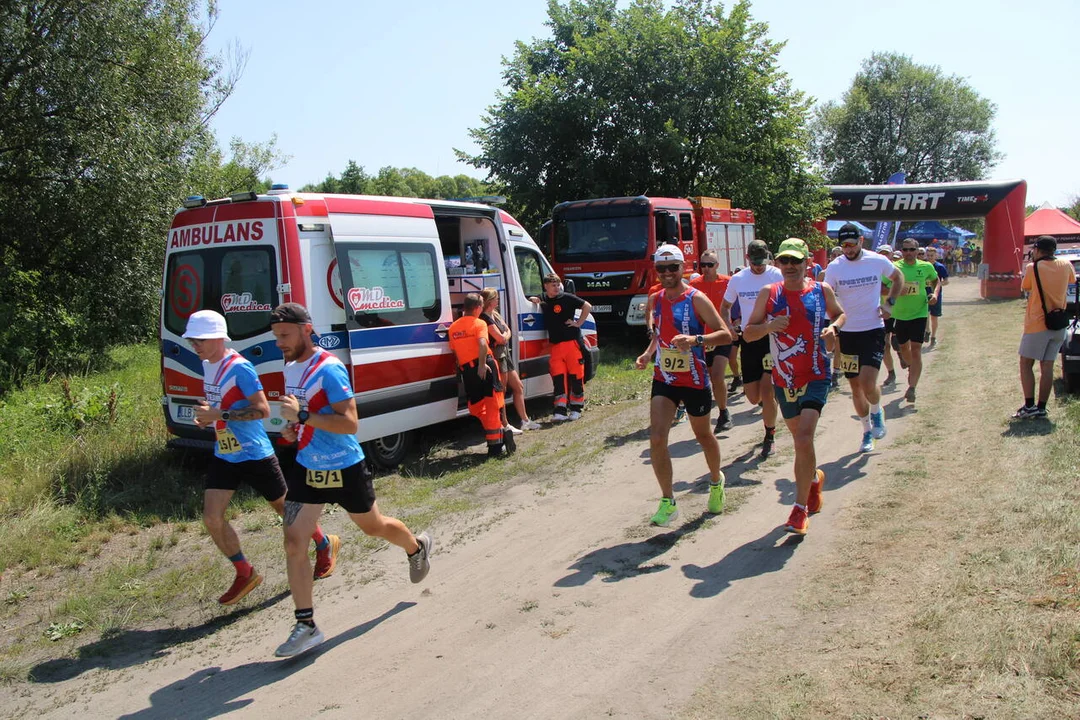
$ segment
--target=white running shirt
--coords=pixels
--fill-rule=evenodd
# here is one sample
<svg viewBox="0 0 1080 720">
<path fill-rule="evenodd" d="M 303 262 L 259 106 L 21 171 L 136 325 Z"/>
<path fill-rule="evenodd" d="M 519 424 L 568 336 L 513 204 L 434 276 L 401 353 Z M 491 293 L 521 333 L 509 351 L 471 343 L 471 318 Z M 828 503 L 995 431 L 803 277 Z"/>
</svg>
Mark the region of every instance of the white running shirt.
<svg viewBox="0 0 1080 720">
<path fill-rule="evenodd" d="M 783 274 L 777 267 L 769 265 L 761 274 L 754 274 L 749 266 L 731 277 L 723 298 L 724 302 L 729 302 L 733 304 L 737 301 L 739 306 L 742 320 L 741 324 L 745 325 L 752 314 L 757 297 L 761 289 L 768 285 L 783 281 Z"/>
<path fill-rule="evenodd" d="M 864 249 L 859 257 L 853 262 L 843 255 L 830 262 L 825 271 L 824 282 L 831 286 L 845 314 L 845 322 L 841 332 L 861 332 L 884 327 L 884 322 L 880 315 L 881 281 L 890 277 L 895 268 L 892 262 L 883 256 Z"/>
</svg>

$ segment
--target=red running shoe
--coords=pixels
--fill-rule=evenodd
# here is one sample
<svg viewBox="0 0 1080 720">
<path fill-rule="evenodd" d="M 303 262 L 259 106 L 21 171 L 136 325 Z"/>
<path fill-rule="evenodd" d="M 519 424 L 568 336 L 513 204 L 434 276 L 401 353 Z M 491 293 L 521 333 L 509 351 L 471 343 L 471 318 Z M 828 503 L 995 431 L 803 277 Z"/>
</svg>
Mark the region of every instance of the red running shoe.
<svg viewBox="0 0 1080 720">
<path fill-rule="evenodd" d="M 793 507 L 792 511 L 783 529 L 788 532 L 799 535 L 806 535 L 809 524 L 807 511 L 798 507 Z"/>
<path fill-rule="evenodd" d="M 321 551 L 316 550 L 316 560 L 314 570 L 313 579 L 317 580 L 329 577 L 334 571 L 336 564 L 336 559 L 341 546 L 341 541 L 339 536 L 331 534 L 326 534 L 329 544 L 325 550 Z"/>
<path fill-rule="evenodd" d="M 227 592 L 218 599 L 219 604 L 227 606 L 238 602 L 262 582 L 263 578 L 252 568 L 250 574 L 245 576 L 237 575 L 233 583 Z"/>
<path fill-rule="evenodd" d="M 823 501 L 822 494 L 825 475 L 823 470 L 817 468 L 815 481 L 811 485 L 807 507 L 807 511 L 809 515 L 816 514 L 820 512 L 823 506 Z"/>
</svg>

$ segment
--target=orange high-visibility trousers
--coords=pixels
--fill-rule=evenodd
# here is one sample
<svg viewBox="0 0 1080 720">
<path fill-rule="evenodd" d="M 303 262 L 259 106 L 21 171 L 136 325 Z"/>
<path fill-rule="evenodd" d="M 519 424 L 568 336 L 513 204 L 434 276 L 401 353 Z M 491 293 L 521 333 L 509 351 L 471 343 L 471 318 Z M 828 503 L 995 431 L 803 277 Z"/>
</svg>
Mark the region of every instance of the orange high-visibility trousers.
<svg viewBox="0 0 1080 720">
<path fill-rule="evenodd" d="M 554 388 L 554 406 L 556 415 L 565 415 L 567 410 L 580 412 L 584 403 L 584 362 L 579 345 L 575 339 L 552 345 L 549 366 Z"/>
</svg>

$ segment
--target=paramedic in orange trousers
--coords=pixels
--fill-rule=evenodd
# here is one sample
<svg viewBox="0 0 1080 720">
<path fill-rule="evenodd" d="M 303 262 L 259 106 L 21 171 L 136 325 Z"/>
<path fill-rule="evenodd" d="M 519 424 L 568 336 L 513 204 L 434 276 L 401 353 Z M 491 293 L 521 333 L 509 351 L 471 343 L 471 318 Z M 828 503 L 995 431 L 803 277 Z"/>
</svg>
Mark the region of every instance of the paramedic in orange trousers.
<svg viewBox="0 0 1080 720">
<path fill-rule="evenodd" d="M 553 421 L 578 420 L 584 403 L 584 360 L 579 343 L 581 339 L 581 329 L 591 312 L 591 304 L 576 295 L 562 291 L 560 277 L 552 272 L 543 278 L 544 298 L 529 297 L 529 301 L 540 305 L 551 346 L 550 369 L 555 393 Z M 580 309 L 580 316 L 575 320 L 575 313 Z"/>
<path fill-rule="evenodd" d="M 512 432 L 504 429 L 500 412 L 504 405 L 504 387 L 490 349 L 487 323 L 480 316 L 484 302 L 478 293 L 469 293 L 464 300 L 462 317 L 454 321 L 448 331 L 449 343 L 462 377 L 470 413 L 480 421 L 485 431 L 489 457 L 501 457 L 514 451 L 516 447 Z"/>
</svg>

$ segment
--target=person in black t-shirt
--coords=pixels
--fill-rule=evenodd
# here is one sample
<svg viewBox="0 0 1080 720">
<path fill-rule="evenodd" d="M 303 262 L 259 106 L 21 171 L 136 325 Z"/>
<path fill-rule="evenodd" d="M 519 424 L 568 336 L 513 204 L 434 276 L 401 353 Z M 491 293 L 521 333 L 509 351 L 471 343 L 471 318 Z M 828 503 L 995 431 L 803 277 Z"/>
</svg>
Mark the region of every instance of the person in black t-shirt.
<svg viewBox="0 0 1080 720">
<path fill-rule="evenodd" d="M 581 328 L 591 313 L 591 304 L 578 296 L 560 291 L 561 281 L 558 275 L 551 273 L 543 278 L 544 298 L 530 297 L 530 302 L 540 304 L 551 347 L 550 368 L 554 389 L 554 421 L 578 420 L 584 403 L 584 360 L 580 346 Z M 580 317 L 574 317 L 580 309 Z"/>
</svg>

